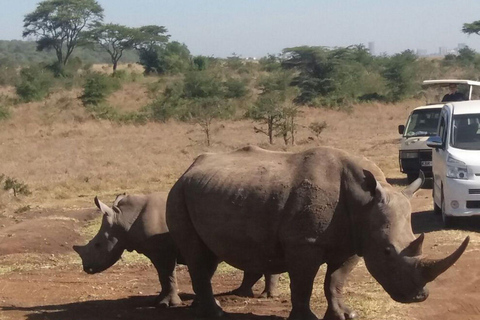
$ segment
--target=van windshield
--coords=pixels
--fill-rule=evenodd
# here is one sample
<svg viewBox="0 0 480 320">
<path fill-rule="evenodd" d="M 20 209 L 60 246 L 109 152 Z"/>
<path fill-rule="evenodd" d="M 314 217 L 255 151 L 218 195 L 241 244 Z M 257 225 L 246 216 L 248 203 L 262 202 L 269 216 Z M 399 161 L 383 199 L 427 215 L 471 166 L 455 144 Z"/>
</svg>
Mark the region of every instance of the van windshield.
<svg viewBox="0 0 480 320">
<path fill-rule="evenodd" d="M 480 150 L 480 132 L 479 128 L 480 120 L 480 114 L 464 114 L 462 115 L 454 115 L 452 123 L 452 133 L 451 142 L 452 146 L 457 148 L 471 150 Z"/>
<path fill-rule="evenodd" d="M 411 115 L 406 128 L 405 135 L 406 137 L 427 136 L 431 136 L 436 135 L 439 119 L 441 111 L 441 108 L 434 108 L 432 109 L 428 109 L 414 110 Z"/>
</svg>

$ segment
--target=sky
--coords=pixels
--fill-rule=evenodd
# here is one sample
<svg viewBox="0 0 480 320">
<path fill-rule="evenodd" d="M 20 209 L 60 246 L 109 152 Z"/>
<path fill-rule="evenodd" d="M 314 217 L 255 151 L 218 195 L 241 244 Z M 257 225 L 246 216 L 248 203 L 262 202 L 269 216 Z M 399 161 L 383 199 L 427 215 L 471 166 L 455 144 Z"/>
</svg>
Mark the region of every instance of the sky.
<svg viewBox="0 0 480 320">
<path fill-rule="evenodd" d="M 105 21 L 135 27 L 152 24 L 166 26 L 172 40 L 185 43 L 193 55 L 224 57 L 234 54 L 244 57 L 261 57 L 270 54 L 278 54 L 285 48 L 304 45 L 313 46 L 341 47 L 357 44 L 363 44 L 368 47 L 368 42 L 374 42 L 374 54 L 394 54 L 408 49 L 415 50 L 425 50 L 429 53 L 438 53 L 441 46 L 453 50 L 461 42 L 480 53 L 480 35 L 464 35 L 461 30 L 464 23 L 469 23 L 480 19 L 480 1 L 476 0 L 355 0 L 165 0 L 96 0 L 104 9 Z M 0 40 L 22 39 L 23 21 L 25 14 L 34 11 L 39 0 L 0 0 Z"/>
</svg>

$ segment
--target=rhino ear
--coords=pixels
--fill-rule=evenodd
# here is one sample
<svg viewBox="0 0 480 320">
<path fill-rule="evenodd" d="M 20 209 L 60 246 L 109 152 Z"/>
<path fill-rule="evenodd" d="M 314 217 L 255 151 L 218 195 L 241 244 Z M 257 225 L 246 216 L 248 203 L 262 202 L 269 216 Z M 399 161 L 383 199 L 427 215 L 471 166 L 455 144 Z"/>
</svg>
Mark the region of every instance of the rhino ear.
<svg viewBox="0 0 480 320">
<path fill-rule="evenodd" d="M 115 212 L 109 207 L 98 199 L 98 197 L 95 197 L 94 201 L 96 205 L 100 210 L 101 212 L 105 214 L 111 219 L 115 216 Z"/>
<path fill-rule="evenodd" d="M 367 190 L 377 202 L 383 203 L 387 202 L 387 195 L 385 189 L 380 185 L 371 172 L 367 170 L 363 170 L 365 177 L 364 183 Z"/>
</svg>

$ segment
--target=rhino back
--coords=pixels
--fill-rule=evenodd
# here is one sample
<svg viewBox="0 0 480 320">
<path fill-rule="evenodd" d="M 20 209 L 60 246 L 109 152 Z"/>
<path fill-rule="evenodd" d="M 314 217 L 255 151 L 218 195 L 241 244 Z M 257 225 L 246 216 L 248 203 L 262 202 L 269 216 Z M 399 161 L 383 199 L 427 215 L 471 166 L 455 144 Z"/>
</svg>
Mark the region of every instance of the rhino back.
<svg viewBox="0 0 480 320">
<path fill-rule="evenodd" d="M 198 234 L 211 250 L 235 266 L 245 269 L 265 270 L 265 265 L 271 265 L 271 270 L 282 265 L 282 248 L 290 242 L 307 241 L 322 244 L 333 240 L 324 236 L 339 202 L 341 179 L 344 162 L 352 160 L 342 151 L 330 148 L 317 148 L 298 153 L 273 152 L 254 147 L 250 147 L 226 154 L 209 154 L 199 157 L 178 182 L 188 196 L 185 201 L 190 218 Z"/>
</svg>

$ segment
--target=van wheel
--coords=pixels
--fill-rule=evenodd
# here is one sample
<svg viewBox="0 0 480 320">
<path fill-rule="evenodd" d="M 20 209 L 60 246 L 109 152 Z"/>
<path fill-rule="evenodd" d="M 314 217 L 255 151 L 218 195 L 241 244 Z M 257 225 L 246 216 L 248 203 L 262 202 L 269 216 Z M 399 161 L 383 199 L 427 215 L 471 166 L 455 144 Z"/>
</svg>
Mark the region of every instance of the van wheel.
<svg viewBox="0 0 480 320">
<path fill-rule="evenodd" d="M 419 173 L 408 173 L 407 176 L 407 180 L 408 184 L 410 184 L 416 180 L 419 176 Z"/>
<path fill-rule="evenodd" d="M 438 215 L 442 213 L 442 208 L 435 203 L 435 183 L 433 180 L 432 195 L 434 211 L 433 209 L 434 213 L 434 214 Z"/>
<path fill-rule="evenodd" d="M 443 191 L 442 189 L 441 211 L 444 228 L 448 229 L 453 227 L 455 222 L 455 218 L 450 216 L 447 216 L 445 213 L 445 201 L 443 195 Z"/>
</svg>

